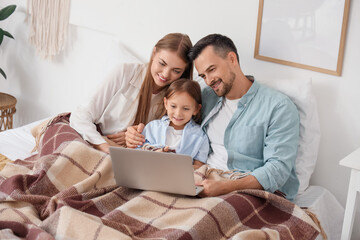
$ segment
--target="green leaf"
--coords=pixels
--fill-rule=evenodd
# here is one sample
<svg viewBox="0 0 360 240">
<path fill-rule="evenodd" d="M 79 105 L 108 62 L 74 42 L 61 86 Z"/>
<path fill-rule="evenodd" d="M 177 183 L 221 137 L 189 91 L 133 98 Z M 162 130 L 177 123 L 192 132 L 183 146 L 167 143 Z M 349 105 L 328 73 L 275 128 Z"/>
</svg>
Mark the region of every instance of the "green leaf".
<svg viewBox="0 0 360 240">
<path fill-rule="evenodd" d="M 0 10 L 0 21 L 5 19 L 9 17 L 15 10 L 16 9 L 16 5 L 10 5 Z"/>
<path fill-rule="evenodd" d="M 3 30 L 3 34 L 8 37 L 14 39 L 14 37 L 8 32 Z"/>
<path fill-rule="evenodd" d="M 0 72 L 2 76 L 6 79 L 7 78 L 5 73 L 0 67 Z"/>
<path fill-rule="evenodd" d="M 5 35 L 3 30 L 0 28 L 0 46 L 3 40 L 4 35 Z"/>
<path fill-rule="evenodd" d="M 4 36 L 6 36 L 10 38 L 14 39 L 14 38 L 9 32 L 5 31 L 4 30 L 0 28 L 0 46 L 3 40 Z"/>
</svg>

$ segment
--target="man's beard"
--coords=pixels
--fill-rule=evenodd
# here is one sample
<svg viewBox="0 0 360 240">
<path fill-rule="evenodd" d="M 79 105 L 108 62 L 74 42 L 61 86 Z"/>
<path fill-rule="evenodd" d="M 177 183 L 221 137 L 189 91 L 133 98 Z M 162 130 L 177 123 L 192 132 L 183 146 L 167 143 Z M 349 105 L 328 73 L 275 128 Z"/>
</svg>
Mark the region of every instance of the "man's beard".
<svg viewBox="0 0 360 240">
<path fill-rule="evenodd" d="M 226 84 L 225 82 L 221 80 L 223 85 L 223 86 L 220 90 L 220 88 L 215 91 L 214 91 L 217 96 L 221 97 L 225 96 L 230 92 L 233 85 L 233 83 L 235 79 L 235 73 L 231 72 L 230 74 L 230 78 L 227 82 Z"/>
</svg>

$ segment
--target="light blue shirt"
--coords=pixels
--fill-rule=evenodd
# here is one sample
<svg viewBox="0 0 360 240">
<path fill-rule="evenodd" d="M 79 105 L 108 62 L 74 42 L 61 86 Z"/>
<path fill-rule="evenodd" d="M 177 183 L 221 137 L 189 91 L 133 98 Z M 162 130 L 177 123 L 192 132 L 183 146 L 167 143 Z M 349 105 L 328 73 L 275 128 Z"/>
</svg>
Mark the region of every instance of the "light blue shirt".
<svg viewBox="0 0 360 240">
<path fill-rule="evenodd" d="M 234 169 L 244 172 L 250 172 L 259 182 L 266 191 L 273 192 L 278 190 L 286 194 L 286 198 L 293 201 L 298 191 L 299 183 L 295 170 L 295 164 L 299 139 L 299 114 L 297 109 L 293 102 L 285 95 L 277 91 L 262 85 L 255 81 L 247 92 L 238 102 L 237 108 L 225 131 L 224 140 L 224 145 L 228 154 L 228 160 L 227 165 L 229 169 Z M 202 92 L 203 103 L 202 114 L 204 120 L 202 124 L 204 131 L 206 131 L 210 119 L 218 113 L 222 105 L 223 98 L 217 96 L 211 88 L 207 87 Z"/>
<path fill-rule="evenodd" d="M 185 126 L 182 134 L 180 146 L 176 149 L 176 153 L 190 155 L 194 159 L 206 163 L 209 150 L 209 144 L 207 136 L 198 124 L 197 124 L 191 119 Z M 145 127 L 142 133 L 145 137 L 147 143 L 153 146 L 158 147 L 165 147 L 166 139 L 166 130 L 170 123 L 169 117 L 166 115 L 159 120 L 154 120 L 148 123 Z"/>
</svg>

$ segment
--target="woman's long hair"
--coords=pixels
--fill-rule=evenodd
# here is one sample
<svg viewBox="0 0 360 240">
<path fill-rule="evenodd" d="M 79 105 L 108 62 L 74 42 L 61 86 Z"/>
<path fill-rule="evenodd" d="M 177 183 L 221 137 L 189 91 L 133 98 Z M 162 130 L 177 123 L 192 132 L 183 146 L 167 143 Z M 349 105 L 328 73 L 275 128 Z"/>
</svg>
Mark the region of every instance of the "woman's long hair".
<svg viewBox="0 0 360 240">
<path fill-rule="evenodd" d="M 146 124 L 148 121 L 148 117 L 151 105 L 151 101 L 154 82 L 151 72 L 152 59 L 155 53 L 160 50 L 166 50 L 176 52 L 179 57 L 187 64 L 184 72 L 180 78 L 192 79 L 193 65 L 192 61 L 187 56 L 192 46 L 192 43 L 188 35 L 180 33 L 171 33 L 168 34 L 158 41 L 152 54 L 150 60 L 145 77 L 140 90 L 139 95 L 139 102 L 137 110 L 135 117 L 134 124 L 135 125 L 142 123 Z M 159 104 L 155 117 L 159 118 L 164 108 L 163 104 Z M 162 91 L 164 92 L 168 87 L 167 85 Z"/>
</svg>

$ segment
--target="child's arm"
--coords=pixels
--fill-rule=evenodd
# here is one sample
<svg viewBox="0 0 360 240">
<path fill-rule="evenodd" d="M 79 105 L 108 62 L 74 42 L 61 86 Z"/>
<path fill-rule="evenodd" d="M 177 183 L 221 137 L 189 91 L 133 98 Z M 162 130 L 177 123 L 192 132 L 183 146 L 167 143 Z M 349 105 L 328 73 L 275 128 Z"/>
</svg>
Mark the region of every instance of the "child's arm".
<svg viewBox="0 0 360 240">
<path fill-rule="evenodd" d="M 194 159 L 193 163 L 193 167 L 195 170 L 199 168 L 203 165 L 204 165 L 204 163 L 200 161 Z"/>
<path fill-rule="evenodd" d="M 197 169 L 203 165 L 205 165 L 206 164 L 209 151 L 209 143 L 208 138 L 204 132 L 201 137 L 197 140 L 200 142 L 200 148 L 199 148 L 197 153 L 194 157 L 193 165 L 194 169 Z"/>
</svg>

